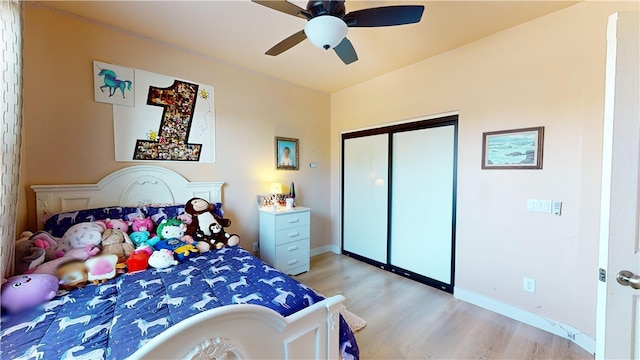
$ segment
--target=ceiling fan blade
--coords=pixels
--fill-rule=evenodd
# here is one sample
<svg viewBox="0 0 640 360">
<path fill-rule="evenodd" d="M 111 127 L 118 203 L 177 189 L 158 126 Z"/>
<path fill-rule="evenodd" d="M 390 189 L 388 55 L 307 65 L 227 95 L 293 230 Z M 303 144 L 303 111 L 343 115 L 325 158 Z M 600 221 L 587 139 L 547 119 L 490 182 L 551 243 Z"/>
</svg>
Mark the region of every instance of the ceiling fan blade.
<svg viewBox="0 0 640 360">
<path fill-rule="evenodd" d="M 259 4 L 272 9 L 278 11 L 291 15 L 305 19 L 307 19 L 306 10 L 297 6 L 297 5 L 290 3 L 285 0 L 252 0 L 252 2 Z"/>
<path fill-rule="evenodd" d="M 345 64 L 350 64 L 358 60 L 358 57 L 354 48 L 351 42 L 345 37 L 334 49 L 336 53 Z"/>
<path fill-rule="evenodd" d="M 403 5 L 391 6 L 364 9 L 351 12 L 345 15 L 343 19 L 349 27 L 372 27 L 391 26 L 415 23 L 420 22 L 425 6 Z"/>
<path fill-rule="evenodd" d="M 302 31 L 297 32 L 285 39 L 280 42 L 274 46 L 265 53 L 267 55 L 275 56 L 280 54 L 298 44 L 307 38 L 307 37 L 303 29 Z"/>
</svg>

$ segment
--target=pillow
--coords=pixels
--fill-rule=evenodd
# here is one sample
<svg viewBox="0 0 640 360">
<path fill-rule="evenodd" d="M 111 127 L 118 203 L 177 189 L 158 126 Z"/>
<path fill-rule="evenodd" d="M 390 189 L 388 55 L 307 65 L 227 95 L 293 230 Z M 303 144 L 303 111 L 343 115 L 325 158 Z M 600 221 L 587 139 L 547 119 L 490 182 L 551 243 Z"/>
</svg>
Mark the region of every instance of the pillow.
<svg viewBox="0 0 640 360">
<path fill-rule="evenodd" d="M 184 204 L 155 204 L 139 207 L 131 207 L 113 206 L 73 211 L 49 214 L 45 215 L 45 221 L 43 230 L 55 237 L 62 237 L 69 227 L 77 223 L 100 220 L 111 219 L 122 219 L 126 221 L 130 221 L 137 217 L 150 217 L 157 226 L 163 219 L 176 218 L 180 215 L 185 213 Z M 214 213 L 219 216 L 223 217 L 222 203 L 214 203 Z"/>
<path fill-rule="evenodd" d="M 145 216 L 144 212 L 140 208 L 134 207 L 127 207 L 113 206 L 111 207 L 105 207 L 66 212 L 56 213 L 46 217 L 47 219 L 44 224 L 43 230 L 48 232 L 53 236 L 58 237 L 62 237 L 68 228 L 77 223 L 108 219 L 122 219 L 126 220 L 137 215 Z"/>
<path fill-rule="evenodd" d="M 144 206 L 144 211 L 147 217 L 151 218 L 155 225 L 157 225 L 163 220 L 171 218 L 176 218 L 185 212 L 184 208 L 184 204 L 169 204 L 165 205 L 159 204 L 150 205 Z"/>
<path fill-rule="evenodd" d="M 159 205 L 156 204 L 152 205 L 148 205 L 143 208 L 147 216 L 153 220 L 154 224 L 158 225 L 161 221 L 165 219 L 176 218 L 180 215 L 185 214 L 185 208 L 184 204 Z M 223 217 L 224 212 L 222 208 L 223 203 L 214 203 L 214 213 L 219 216 Z"/>
</svg>

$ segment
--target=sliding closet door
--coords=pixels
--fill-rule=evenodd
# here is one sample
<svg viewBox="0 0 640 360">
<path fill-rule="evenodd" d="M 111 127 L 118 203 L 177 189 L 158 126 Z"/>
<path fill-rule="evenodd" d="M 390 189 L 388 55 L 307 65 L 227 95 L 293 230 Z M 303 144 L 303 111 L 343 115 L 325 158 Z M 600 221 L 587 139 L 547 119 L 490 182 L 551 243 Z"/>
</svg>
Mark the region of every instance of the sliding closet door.
<svg viewBox="0 0 640 360">
<path fill-rule="evenodd" d="M 345 139 L 343 143 L 343 250 L 380 263 L 387 264 L 388 210 L 388 156 L 389 134 L 383 134 Z"/>
<path fill-rule="evenodd" d="M 453 228 L 454 191 L 455 127 L 451 125 L 394 133 L 392 143 L 392 175 L 390 265 L 433 279 L 445 284 L 452 284 Z"/>
</svg>

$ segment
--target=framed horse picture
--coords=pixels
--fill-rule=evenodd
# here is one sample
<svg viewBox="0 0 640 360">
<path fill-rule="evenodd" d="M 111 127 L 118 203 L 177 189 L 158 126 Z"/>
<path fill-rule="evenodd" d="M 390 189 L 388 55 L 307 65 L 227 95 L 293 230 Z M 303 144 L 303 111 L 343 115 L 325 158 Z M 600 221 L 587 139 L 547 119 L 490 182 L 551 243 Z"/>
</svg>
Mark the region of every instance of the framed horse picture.
<svg viewBox="0 0 640 360">
<path fill-rule="evenodd" d="M 135 85 L 134 80 L 134 69 L 107 63 L 97 61 L 93 61 L 94 85 L 94 100 L 97 102 L 102 102 L 116 105 L 135 106 L 134 89 Z"/>
</svg>

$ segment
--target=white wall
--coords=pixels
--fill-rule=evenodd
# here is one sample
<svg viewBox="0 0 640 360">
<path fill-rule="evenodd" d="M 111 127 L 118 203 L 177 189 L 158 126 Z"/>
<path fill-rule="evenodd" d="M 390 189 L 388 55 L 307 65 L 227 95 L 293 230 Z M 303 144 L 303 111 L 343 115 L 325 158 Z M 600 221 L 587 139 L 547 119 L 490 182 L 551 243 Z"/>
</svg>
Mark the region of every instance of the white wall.
<svg viewBox="0 0 640 360">
<path fill-rule="evenodd" d="M 595 313 L 601 149 L 606 28 L 607 15 L 619 10 L 639 7 L 637 2 L 588 2 L 579 4 L 480 40 L 449 52 L 333 94 L 331 98 L 331 210 L 334 241 L 338 244 L 340 237 L 340 132 L 451 111 L 460 112 L 459 129 L 457 226 L 456 287 L 538 315 L 573 326 L 593 339 L 595 332 Z M 545 125 L 544 170 L 481 170 L 482 132 Z M 527 198 L 562 200 L 563 216 L 526 212 Z M 533 294 L 522 291 L 523 276 L 537 280 L 537 292 Z"/>
</svg>

